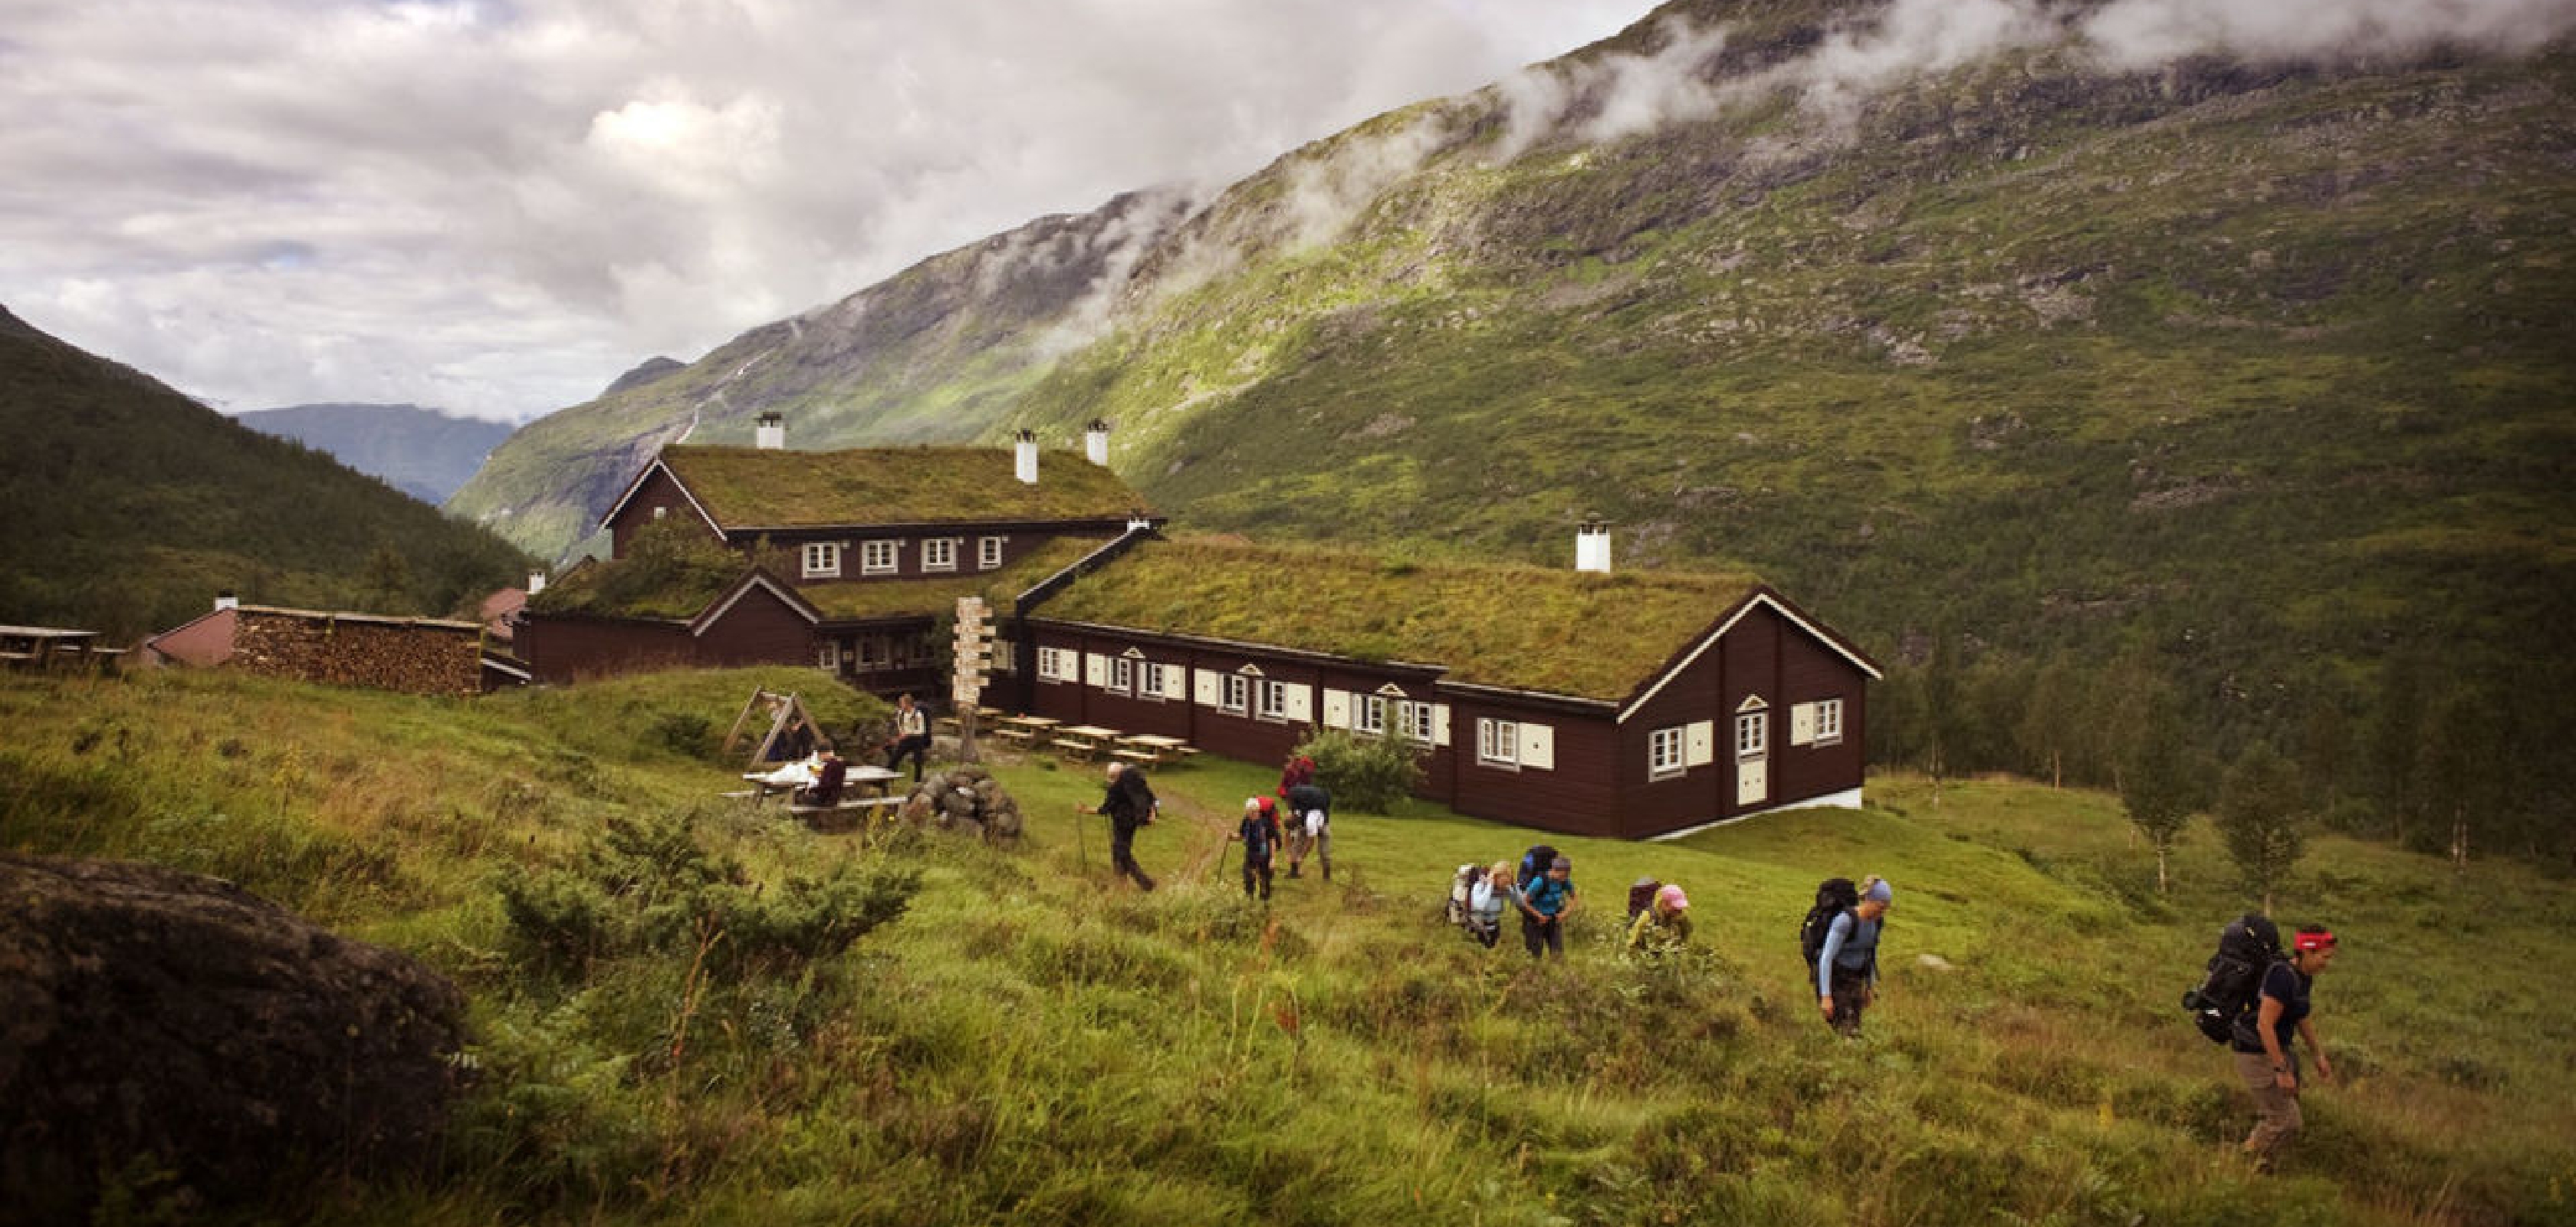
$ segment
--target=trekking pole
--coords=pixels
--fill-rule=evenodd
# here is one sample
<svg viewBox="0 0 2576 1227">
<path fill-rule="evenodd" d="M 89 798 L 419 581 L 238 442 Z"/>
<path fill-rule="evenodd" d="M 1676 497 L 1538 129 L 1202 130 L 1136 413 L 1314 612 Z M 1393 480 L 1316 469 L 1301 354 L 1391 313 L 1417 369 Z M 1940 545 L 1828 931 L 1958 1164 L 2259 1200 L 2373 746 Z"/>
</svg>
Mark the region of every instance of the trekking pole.
<svg viewBox="0 0 2576 1227">
<path fill-rule="evenodd" d="M 1086 876 L 1088 871 L 1087 850 L 1087 839 L 1084 834 L 1087 823 L 1082 820 L 1089 815 L 1081 804 L 1077 803 L 1075 807 L 1077 815 L 1076 823 L 1078 862 Z"/>
</svg>

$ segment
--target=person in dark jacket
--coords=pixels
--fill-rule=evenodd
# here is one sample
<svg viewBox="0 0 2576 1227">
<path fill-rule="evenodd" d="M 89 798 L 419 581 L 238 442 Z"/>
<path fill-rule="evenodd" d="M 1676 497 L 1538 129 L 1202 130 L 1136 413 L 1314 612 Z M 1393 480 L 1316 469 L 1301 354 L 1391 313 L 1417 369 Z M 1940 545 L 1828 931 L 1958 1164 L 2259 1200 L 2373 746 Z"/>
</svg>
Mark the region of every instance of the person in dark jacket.
<svg viewBox="0 0 2576 1227">
<path fill-rule="evenodd" d="M 812 806 L 830 807 L 837 804 L 846 780 L 847 764 L 832 749 L 821 750 L 822 763 L 813 784 L 797 793 L 794 798 L 797 803 Z"/>
<path fill-rule="evenodd" d="M 2304 926 L 2293 936 L 2291 957 L 2271 964 L 2262 980 L 2252 1027 L 2240 1024 L 2233 1048 L 2238 1073 L 2252 1093 L 2259 1117 L 2242 1150 L 2255 1161 L 2257 1171 L 2270 1172 L 2277 1154 L 2304 1126 L 2298 1098 L 2303 1084 L 2293 1038 L 2305 1038 L 2320 1082 L 2333 1082 L 2333 1066 L 2317 1037 L 2311 1016 L 2310 993 L 2315 976 L 2326 969 L 2336 953 L 2336 936 L 2322 927 Z"/>
<path fill-rule="evenodd" d="M 1152 823 L 1158 811 L 1158 801 L 1140 772 L 1120 761 L 1106 765 L 1107 785 L 1099 806 L 1076 806 L 1081 813 L 1107 815 L 1112 821 L 1112 860 L 1117 871 L 1131 878 L 1142 890 L 1153 891 L 1155 884 L 1133 858 L 1132 843 L 1137 828 Z"/>
<path fill-rule="evenodd" d="M 1272 895 L 1274 851 L 1283 837 L 1275 800 L 1270 797 L 1247 798 L 1244 814 L 1237 831 L 1228 838 L 1244 844 L 1242 874 L 1244 890 L 1248 898 L 1254 896 L 1257 882 L 1259 898 L 1266 902 Z"/>
<path fill-rule="evenodd" d="M 1287 790 L 1290 865 L 1287 877 L 1299 878 L 1301 863 L 1311 851 L 1319 860 L 1324 881 L 1331 881 L 1330 830 L 1330 795 L 1320 784 L 1307 782 Z"/>
</svg>

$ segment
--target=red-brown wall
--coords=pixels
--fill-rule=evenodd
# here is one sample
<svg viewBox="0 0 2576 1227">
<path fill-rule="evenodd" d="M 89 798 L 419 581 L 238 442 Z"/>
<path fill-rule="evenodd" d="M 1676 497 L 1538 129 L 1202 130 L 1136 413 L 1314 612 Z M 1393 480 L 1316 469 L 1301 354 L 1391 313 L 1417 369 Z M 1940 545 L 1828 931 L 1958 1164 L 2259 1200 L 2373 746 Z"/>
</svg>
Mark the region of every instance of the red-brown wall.
<svg viewBox="0 0 2576 1227">
<path fill-rule="evenodd" d="M 694 647 L 685 625 L 664 621 L 570 617 L 558 615 L 524 614 L 514 644 L 517 654 L 528 663 L 540 681 L 559 684 L 597 677 L 677 667 L 693 662 Z"/>
<path fill-rule="evenodd" d="M 612 557 L 625 557 L 634 532 L 655 521 L 655 509 L 662 509 L 664 517 L 682 517 L 704 529 L 710 537 L 722 540 L 721 536 L 701 515 L 678 484 L 663 470 L 655 468 L 609 523 L 612 535 Z"/>
<path fill-rule="evenodd" d="M 745 590 L 720 618 L 704 627 L 695 639 L 694 660 L 699 664 L 717 668 L 761 664 L 815 664 L 819 657 L 815 627 L 771 591 L 756 584 Z"/>
</svg>

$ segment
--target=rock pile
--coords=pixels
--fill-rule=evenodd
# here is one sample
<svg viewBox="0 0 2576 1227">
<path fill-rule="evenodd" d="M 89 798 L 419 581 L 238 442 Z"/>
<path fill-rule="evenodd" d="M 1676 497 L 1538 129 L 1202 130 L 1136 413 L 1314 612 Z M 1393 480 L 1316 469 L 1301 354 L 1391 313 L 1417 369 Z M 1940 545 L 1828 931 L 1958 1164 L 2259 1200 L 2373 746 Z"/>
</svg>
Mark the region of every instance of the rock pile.
<svg viewBox="0 0 2576 1227">
<path fill-rule="evenodd" d="M 1022 817 L 1016 801 L 980 766 L 965 764 L 926 774 L 897 811 L 900 819 L 913 825 L 971 835 L 1004 846 L 1014 843 L 1022 830 Z"/>
<path fill-rule="evenodd" d="M 337 936 L 224 881 L 146 865 L 0 855 L 0 1222 L 85 1223 L 101 1177 L 141 1160 L 174 1173 L 190 1196 L 217 1204 L 251 1199 L 304 1164 L 330 1171 L 365 1171 L 415 1163 L 435 1153 L 456 1079 L 448 1058 L 461 1046 L 464 998 L 450 982 L 405 955 Z"/>
</svg>

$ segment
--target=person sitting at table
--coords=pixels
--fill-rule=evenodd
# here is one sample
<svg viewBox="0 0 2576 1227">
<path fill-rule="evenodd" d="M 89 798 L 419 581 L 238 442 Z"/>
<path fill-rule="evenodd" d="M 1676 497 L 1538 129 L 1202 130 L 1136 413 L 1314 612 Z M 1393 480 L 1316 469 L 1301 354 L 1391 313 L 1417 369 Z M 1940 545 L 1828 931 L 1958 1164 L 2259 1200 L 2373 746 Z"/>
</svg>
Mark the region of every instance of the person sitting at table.
<svg viewBox="0 0 2576 1227">
<path fill-rule="evenodd" d="M 846 779 L 847 763 L 834 751 L 827 748 L 820 752 L 821 764 L 811 785 L 796 792 L 793 798 L 796 804 L 829 807 L 837 804 Z"/>
</svg>

